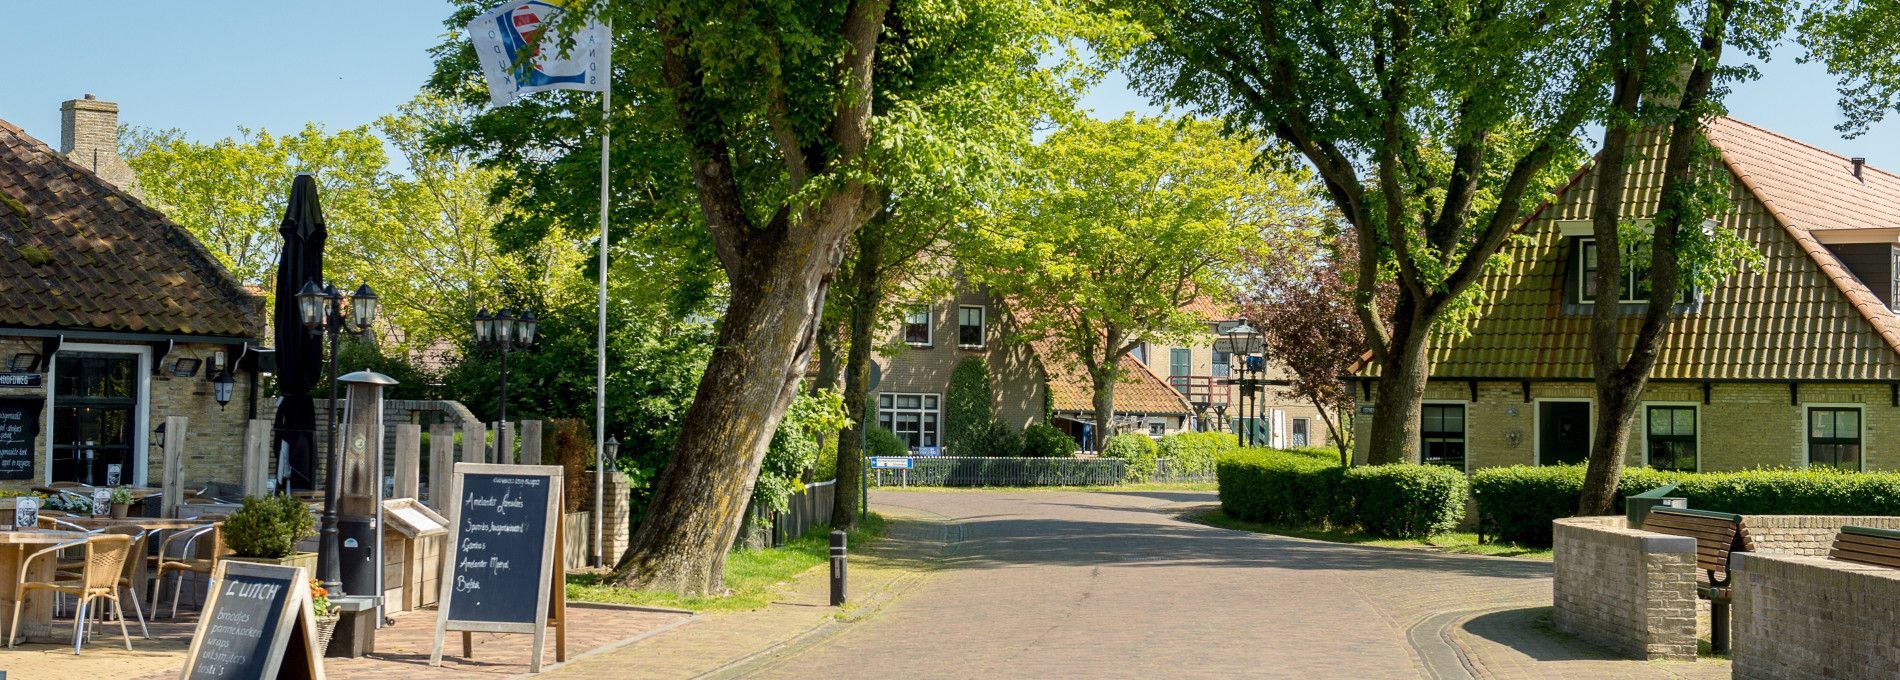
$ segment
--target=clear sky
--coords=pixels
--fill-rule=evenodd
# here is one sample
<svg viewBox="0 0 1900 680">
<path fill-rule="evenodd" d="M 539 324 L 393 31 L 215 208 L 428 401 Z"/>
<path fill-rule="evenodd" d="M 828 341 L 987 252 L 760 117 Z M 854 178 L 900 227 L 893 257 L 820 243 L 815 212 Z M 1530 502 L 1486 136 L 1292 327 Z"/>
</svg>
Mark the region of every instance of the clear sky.
<svg viewBox="0 0 1900 680">
<path fill-rule="evenodd" d="M 83 1 L 9 4 L 6 14 L 13 67 L 0 102 L 0 116 L 43 140 L 58 143 L 58 103 L 89 92 L 121 105 L 121 122 L 148 128 L 178 128 L 197 140 L 212 140 L 236 134 L 240 127 L 289 132 L 312 120 L 335 130 L 367 123 L 414 96 L 432 68 L 427 50 L 442 40 L 448 5 L 438 0 L 403 0 L 370 4 L 280 0 L 205 0 L 193 3 Z M 1900 115 L 1883 123 L 1858 140 L 1845 140 L 1831 127 L 1838 122 L 1832 80 L 1820 67 L 1794 64 L 1798 48 L 1788 47 L 1763 69 L 1763 79 L 1739 87 L 1728 102 L 1734 116 L 1845 155 L 1866 156 L 1871 165 L 1900 172 Z M 1116 78 L 1094 91 L 1084 104 L 1103 117 L 1160 111 Z"/>
</svg>

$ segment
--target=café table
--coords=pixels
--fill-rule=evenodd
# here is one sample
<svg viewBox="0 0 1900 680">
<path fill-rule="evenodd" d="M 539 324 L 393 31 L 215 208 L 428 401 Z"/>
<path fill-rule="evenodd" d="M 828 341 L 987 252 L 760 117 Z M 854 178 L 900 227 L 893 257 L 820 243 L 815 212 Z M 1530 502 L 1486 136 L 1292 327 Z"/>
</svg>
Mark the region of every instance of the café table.
<svg viewBox="0 0 1900 680">
<path fill-rule="evenodd" d="M 4 640 L 10 633 L 12 609 L 21 589 L 19 574 L 20 562 L 32 553 L 60 543 L 84 539 L 88 535 L 82 532 L 47 530 L 0 531 L 0 613 L 0 640 Z M 55 594 L 47 591 L 36 591 L 29 596 L 22 611 L 20 622 L 21 632 L 17 641 L 60 641 L 62 629 L 56 629 L 53 620 Z M 24 578 L 30 581 L 48 581 L 54 577 L 56 559 L 45 557 L 33 561 Z"/>
<path fill-rule="evenodd" d="M 211 519 L 140 517 L 114 518 L 108 517 L 60 516 L 61 520 L 93 530 L 123 527 L 137 527 L 148 532 L 145 550 L 149 551 L 161 542 L 161 532 L 188 529 L 216 521 Z M 138 555 L 131 566 L 131 580 L 135 595 L 143 602 L 149 602 L 148 584 L 150 565 L 146 555 Z"/>
</svg>

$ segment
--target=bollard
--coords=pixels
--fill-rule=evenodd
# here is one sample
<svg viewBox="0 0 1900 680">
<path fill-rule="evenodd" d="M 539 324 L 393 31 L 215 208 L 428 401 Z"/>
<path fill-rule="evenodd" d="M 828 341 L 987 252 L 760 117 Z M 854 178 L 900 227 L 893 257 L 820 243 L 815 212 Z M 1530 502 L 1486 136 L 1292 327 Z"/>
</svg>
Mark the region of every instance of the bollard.
<svg viewBox="0 0 1900 680">
<path fill-rule="evenodd" d="M 832 530 L 830 534 L 830 606 L 842 606 L 846 600 L 846 533 L 839 530 Z"/>
</svg>

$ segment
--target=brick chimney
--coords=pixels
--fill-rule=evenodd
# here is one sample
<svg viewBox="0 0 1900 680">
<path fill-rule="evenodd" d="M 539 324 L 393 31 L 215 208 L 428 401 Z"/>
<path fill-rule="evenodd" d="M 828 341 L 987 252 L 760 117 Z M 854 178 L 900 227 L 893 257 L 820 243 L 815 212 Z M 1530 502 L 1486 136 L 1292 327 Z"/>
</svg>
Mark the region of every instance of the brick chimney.
<svg viewBox="0 0 1900 680">
<path fill-rule="evenodd" d="M 74 162 L 92 170 L 103 179 L 138 197 L 142 197 L 134 172 L 119 153 L 118 107 L 116 103 L 98 100 L 94 94 L 85 94 L 82 99 L 69 100 L 61 103 L 61 135 L 60 152 Z"/>
</svg>

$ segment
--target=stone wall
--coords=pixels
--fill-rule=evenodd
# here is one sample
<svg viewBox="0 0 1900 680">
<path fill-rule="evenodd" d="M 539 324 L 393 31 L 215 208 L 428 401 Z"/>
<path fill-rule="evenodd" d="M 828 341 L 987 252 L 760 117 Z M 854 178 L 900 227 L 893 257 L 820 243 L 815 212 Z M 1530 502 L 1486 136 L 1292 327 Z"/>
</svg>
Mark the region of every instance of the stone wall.
<svg viewBox="0 0 1900 680">
<path fill-rule="evenodd" d="M 614 566 L 630 545 L 631 522 L 629 481 L 624 472 L 609 472 L 604 484 L 603 514 L 606 520 L 603 526 L 602 557 L 608 567 Z M 590 476 L 583 511 L 591 512 L 593 508 L 594 483 Z M 592 530 L 590 526 L 588 536 L 591 541 Z"/>
<path fill-rule="evenodd" d="M 1900 673 L 1900 626 L 1896 625 L 1896 603 L 1900 601 L 1900 570 L 1811 557 L 1757 553 L 1740 554 L 1734 585 L 1732 671 L 1735 678 L 1892 678 Z"/>
<path fill-rule="evenodd" d="M 1754 544 L 1756 552 L 1815 557 L 1826 557 L 1841 526 L 1848 525 L 1900 530 L 1900 517 L 1888 516 L 1825 516 L 1803 515 L 1744 515 L 1744 523 Z"/>
<path fill-rule="evenodd" d="M 1625 517 L 1576 517 L 1557 521 L 1554 530 L 1554 602 L 1553 621 L 1557 629 L 1631 657 L 1653 660 L 1694 660 L 1696 653 L 1695 541 L 1691 538 L 1661 535 L 1627 528 Z"/>
</svg>

